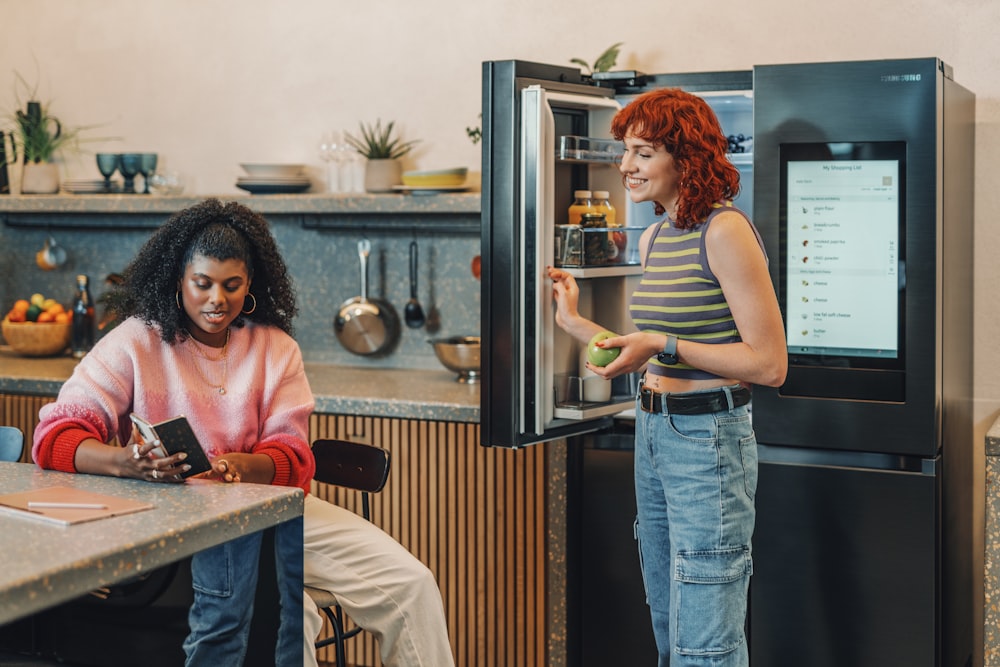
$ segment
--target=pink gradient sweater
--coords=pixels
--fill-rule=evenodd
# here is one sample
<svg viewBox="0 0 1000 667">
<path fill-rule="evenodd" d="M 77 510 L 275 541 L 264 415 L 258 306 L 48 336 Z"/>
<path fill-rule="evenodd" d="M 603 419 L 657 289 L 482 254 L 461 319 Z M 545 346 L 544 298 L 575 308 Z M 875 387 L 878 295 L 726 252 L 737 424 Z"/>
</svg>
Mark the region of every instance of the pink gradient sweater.
<svg viewBox="0 0 1000 667">
<path fill-rule="evenodd" d="M 309 483 L 316 469 L 308 439 L 308 421 L 315 405 L 297 343 L 280 329 L 248 322 L 244 328 L 232 328 L 228 349 L 228 366 L 218 359 L 221 351 L 190 340 L 170 346 L 161 340 L 157 329 L 131 317 L 103 337 L 78 365 L 61 389 L 56 402 L 41 407 L 32 450 L 34 461 L 43 468 L 76 473 L 74 462 L 78 445 L 90 436 L 106 443 L 128 443 L 131 430 L 130 411 L 154 423 L 180 415 L 186 416 L 210 459 L 231 452 L 266 454 L 275 462 L 274 485 L 297 486 L 309 493 Z M 216 385 L 222 384 L 224 374 L 226 394 L 220 394 Z"/>
</svg>

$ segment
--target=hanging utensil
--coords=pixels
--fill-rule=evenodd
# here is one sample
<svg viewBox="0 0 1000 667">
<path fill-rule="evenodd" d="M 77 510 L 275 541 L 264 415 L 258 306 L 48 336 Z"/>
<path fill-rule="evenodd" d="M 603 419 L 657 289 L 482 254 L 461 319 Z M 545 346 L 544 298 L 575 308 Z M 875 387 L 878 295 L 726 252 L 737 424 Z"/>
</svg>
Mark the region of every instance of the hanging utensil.
<svg viewBox="0 0 1000 667">
<path fill-rule="evenodd" d="M 339 341 L 350 352 L 364 356 L 385 354 L 399 339 L 399 319 L 391 305 L 379 299 L 369 299 L 367 295 L 367 268 L 371 245 L 366 238 L 358 243 L 358 251 L 361 268 L 361 295 L 350 299 L 343 303 L 334 321 L 335 332 Z"/>
<path fill-rule="evenodd" d="M 424 324 L 426 320 L 423 310 L 417 298 L 417 273 L 418 249 L 416 241 L 412 241 L 409 248 L 410 252 L 409 260 L 410 280 L 410 298 L 404 308 L 404 319 L 408 327 L 413 328 L 421 328 Z"/>
</svg>

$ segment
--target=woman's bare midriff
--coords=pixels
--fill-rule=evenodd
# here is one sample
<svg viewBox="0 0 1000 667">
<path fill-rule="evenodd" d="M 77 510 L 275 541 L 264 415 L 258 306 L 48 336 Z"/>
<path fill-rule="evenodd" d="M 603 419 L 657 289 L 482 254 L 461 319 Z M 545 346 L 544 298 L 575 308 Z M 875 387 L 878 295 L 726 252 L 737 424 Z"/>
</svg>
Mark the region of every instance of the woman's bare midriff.
<svg viewBox="0 0 1000 667">
<path fill-rule="evenodd" d="M 659 393 L 685 393 L 695 391 L 701 391 L 740 383 L 736 380 L 724 378 L 702 379 L 688 379 L 664 377 L 647 373 L 644 378 L 643 387 Z"/>
</svg>

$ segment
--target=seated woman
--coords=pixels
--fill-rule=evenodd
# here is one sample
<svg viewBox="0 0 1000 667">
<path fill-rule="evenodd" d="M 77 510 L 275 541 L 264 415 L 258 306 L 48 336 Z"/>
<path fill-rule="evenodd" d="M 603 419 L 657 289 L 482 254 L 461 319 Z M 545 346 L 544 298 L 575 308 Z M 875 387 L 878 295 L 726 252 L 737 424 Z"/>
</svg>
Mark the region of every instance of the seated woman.
<svg viewBox="0 0 1000 667">
<path fill-rule="evenodd" d="M 296 299 L 285 264 L 265 219 L 242 205 L 210 199 L 174 214 L 144 245 L 124 273 L 124 283 L 109 294 L 108 304 L 123 320 L 84 357 L 53 403 L 41 408 L 32 455 L 39 467 L 64 471 L 131 477 L 155 483 L 183 483 L 183 453 L 156 459 L 149 454 L 158 443 L 143 443 L 128 419 L 132 411 L 155 423 L 182 414 L 187 417 L 214 467 L 202 476 L 223 483 L 243 482 L 297 486 L 306 490 L 303 530 L 304 554 L 289 554 L 281 539 L 276 540 L 279 562 L 304 568 L 304 584 L 332 591 L 351 618 L 378 638 L 384 664 L 435 667 L 453 664 L 440 592 L 431 572 L 390 536 L 355 514 L 308 494 L 315 465 L 309 445 L 308 420 L 314 406 L 299 347 L 291 336 Z M 184 645 L 188 665 L 240 664 L 243 659 L 255 591 L 260 533 L 195 554 L 191 562 L 195 593 L 189 616 L 190 633 Z M 277 665 L 317 664 L 313 644 L 323 620 L 307 595 L 282 591 L 282 626 L 275 659 Z M 304 612 L 304 636 L 291 637 L 288 629 L 299 626 L 286 616 L 301 598 Z"/>
</svg>

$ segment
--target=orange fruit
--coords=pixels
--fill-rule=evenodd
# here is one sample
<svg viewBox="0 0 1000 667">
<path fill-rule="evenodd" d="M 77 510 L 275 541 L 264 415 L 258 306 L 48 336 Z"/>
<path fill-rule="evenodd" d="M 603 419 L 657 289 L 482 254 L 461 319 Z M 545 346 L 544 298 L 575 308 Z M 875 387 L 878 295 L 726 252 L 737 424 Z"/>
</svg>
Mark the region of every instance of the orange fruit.
<svg viewBox="0 0 1000 667">
<path fill-rule="evenodd" d="M 13 307 L 13 310 L 21 312 L 27 312 L 30 305 L 29 301 L 22 299 L 16 301 Z"/>
<path fill-rule="evenodd" d="M 55 315 L 48 311 L 44 311 L 39 313 L 36 321 L 39 323 L 52 323 L 55 319 Z"/>
<path fill-rule="evenodd" d="M 54 315 L 56 315 L 66 311 L 63 305 L 57 302 L 54 302 L 46 308 L 45 311 Z"/>
<path fill-rule="evenodd" d="M 69 313 L 65 312 L 61 312 L 55 315 L 54 320 L 57 323 L 64 324 L 70 322 L 70 317 Z"/>
</svg>

